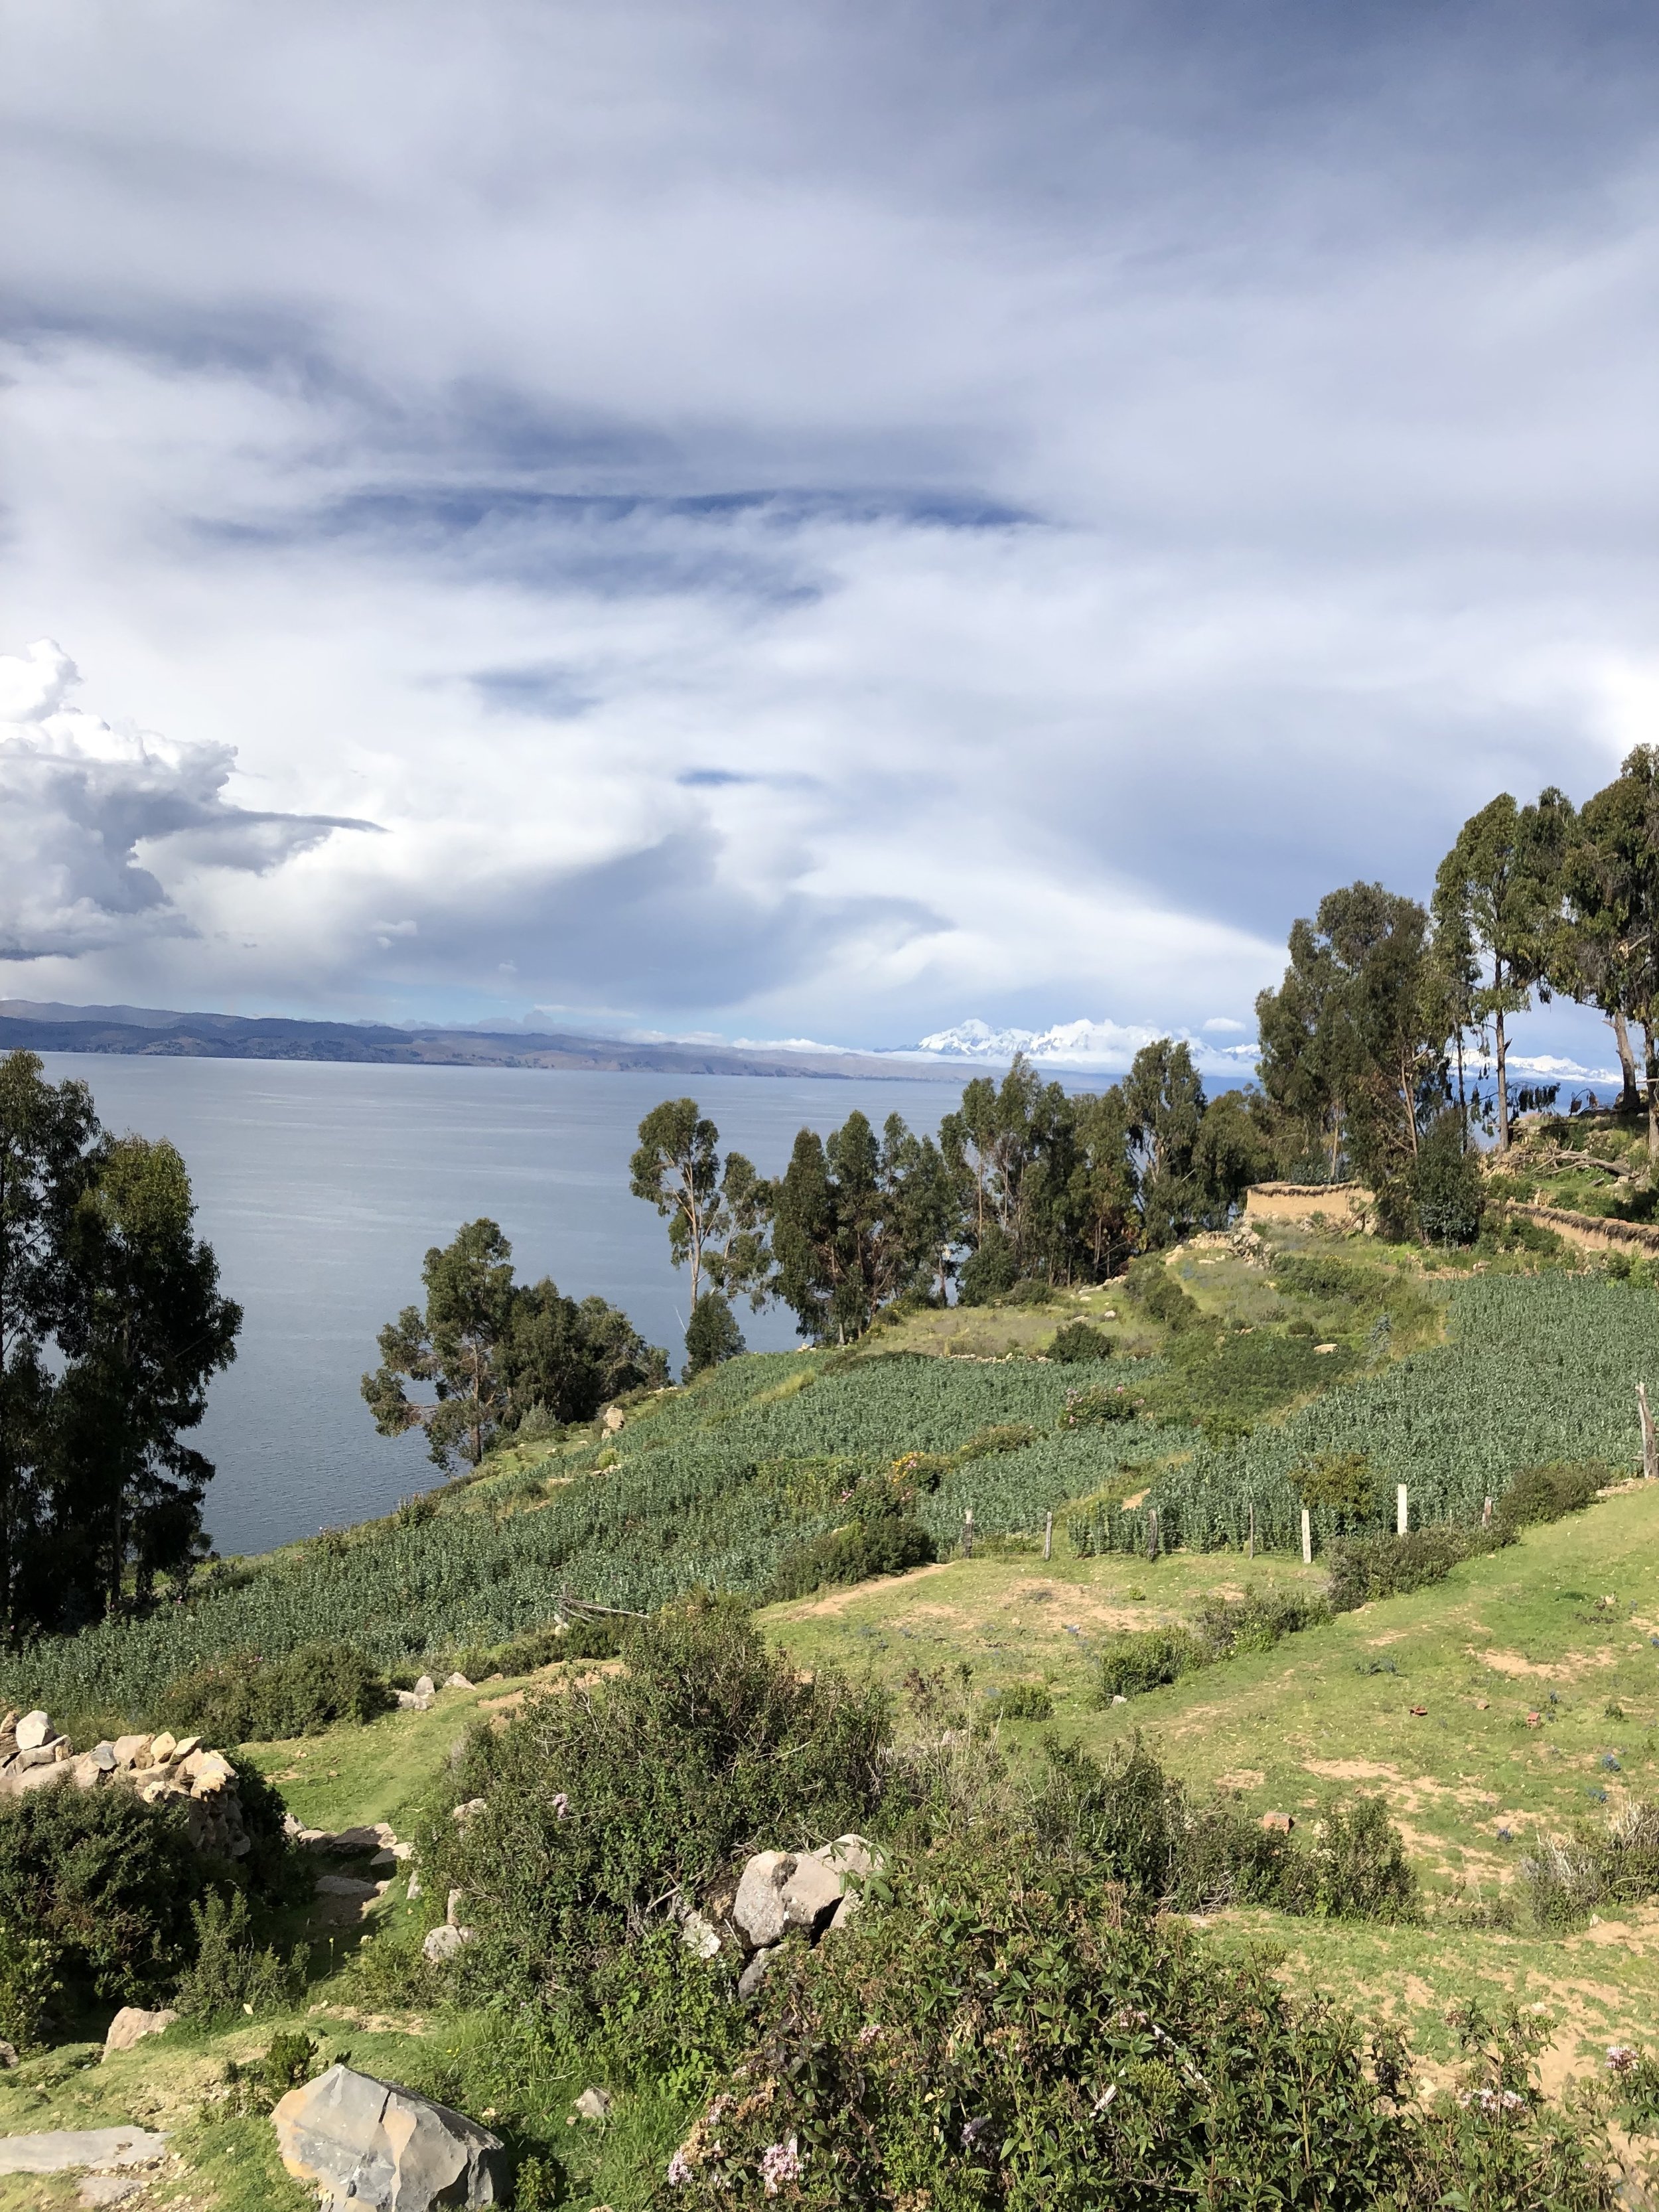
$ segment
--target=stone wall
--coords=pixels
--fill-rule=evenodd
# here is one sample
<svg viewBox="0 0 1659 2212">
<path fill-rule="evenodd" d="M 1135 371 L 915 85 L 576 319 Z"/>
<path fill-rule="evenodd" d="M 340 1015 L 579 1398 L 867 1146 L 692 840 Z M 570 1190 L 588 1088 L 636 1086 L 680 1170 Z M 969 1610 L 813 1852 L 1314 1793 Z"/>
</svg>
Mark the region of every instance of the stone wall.
<svg viewBox="0 0 1659 2212">
<path fill-rule="evenodd" d="M 1659 1228 L 1583 1214 L 1540 1204 L 1513 1202 L 1510 1210 L 1553 1231 L 1568 1240 L 1590 1249 L 1624 1251 L 1634 1256 L 1659 1256 Z"/>
<path fill-rule="evenodd" d="M 1308 1185 L 1270 1181 L 1251 1186 L 1246 1193 L 1245 1216 L 1248 1222 L 1307 1222 L 1316 1213 L 1340 1229 L 1364 1230 L 1369 1225 L 1373 1196 L 1363 1184 L 1351 1182 L 1336 1184 Z"/>
</svg>

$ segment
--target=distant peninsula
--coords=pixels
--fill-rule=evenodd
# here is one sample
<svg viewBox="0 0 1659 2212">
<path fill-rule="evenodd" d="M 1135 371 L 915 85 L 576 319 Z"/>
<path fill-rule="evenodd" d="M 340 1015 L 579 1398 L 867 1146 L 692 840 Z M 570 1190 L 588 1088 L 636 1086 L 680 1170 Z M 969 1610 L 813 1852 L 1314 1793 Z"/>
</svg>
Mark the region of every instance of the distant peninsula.
<svg viewBox="0 0 1659 2212">
<path fill-rule="evenodd" d="M 962 1067 L 910 1056 L 732 1046 L 670 1040 L 641 1042 L 555 1032 L 500 1031 L 241 1016 L 118 1006 L 85 1006 L 0 1000 L 0 1049 L 138 1056 L 662 1073 L 687 1078 L 707 1074 L 962 1082 Z"/>
</svg>

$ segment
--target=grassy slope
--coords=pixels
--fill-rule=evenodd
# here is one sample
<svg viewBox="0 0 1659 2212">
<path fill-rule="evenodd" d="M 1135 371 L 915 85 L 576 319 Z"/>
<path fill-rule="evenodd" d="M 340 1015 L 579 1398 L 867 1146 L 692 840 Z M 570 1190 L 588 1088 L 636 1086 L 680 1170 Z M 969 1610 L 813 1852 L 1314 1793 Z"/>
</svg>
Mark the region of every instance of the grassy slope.
<svg viewBox="0 0 1659 2212">
<path fill-rule="evenodd" d="M 1280 1808 L 1309 1820 L 1332 1791 L 1365 1787 L 1386 1796 L 1432 1897 L 1444 1905 L 1460 1879 L 1490 1893 L 1506 1884 L 1528 1842 L 1599 1813 L 1601 1790 L 1654 1795 L 1659 1692 L 1659 1491 L 1635 1488 L 1457 1571 L 1445 1585 L 1364 1608 L 1259 1656 L 1239 1659 L 1112 1709 L 1094 1704 L 1088 1644 L 1103 1631 L 1183 1618 L 1206 1595 L 1320 1577 L 1287 1562 L 1178 1555 L 1147 1562 L 981 1559 L 769 1610 L 762 1620 L 805 1664 L 867 1664 L 898 1684 L 908 1668 L 972 1667 L 976 1690 L 1016 1680 L 1046 1680 L 1055 1692 L 1058 1731 L 1099 1753 L 1138 1728 L 1198 1795 L 1224 1789 L 1246 1814 Z M 1564 1939 L 1448 1927 L 1376 1930 L 1259 1913 L 1221 1916 L 1224 1923 L 1285 1947 L 1287 1975 L 1351 1992 L 1358 2004 L 1408 2024 L 1419 2049 L 1449 2056 L 1444 2008 L 1474 1994 L 1544 2002 L 1562 2021 L 1551 2071 L 1594 2063 L 1611 2039 L 1648 2040 L 1659 1995 L 1659 1912 L 1644 1909 Z M 1017 1723 L 1001 1732 L 1015 1752 L 1033 1747 L 1042 1728 Z M 1359 1671 L 1392 1662 L 1395 1674 Z"/>
</svg>

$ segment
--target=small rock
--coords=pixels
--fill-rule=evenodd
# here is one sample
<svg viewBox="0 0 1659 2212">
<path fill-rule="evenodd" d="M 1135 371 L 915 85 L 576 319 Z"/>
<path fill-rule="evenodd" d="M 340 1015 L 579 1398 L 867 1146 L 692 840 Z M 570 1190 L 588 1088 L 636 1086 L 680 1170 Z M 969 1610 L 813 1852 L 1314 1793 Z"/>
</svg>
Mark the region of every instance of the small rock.
<svg viewBox="0 0 1659 2212">
<path fill-rule="evenodd" d="M 1315 1354 L 1324 1355 L 1334 1353 L 1338 1348 L 1335 1343 L 1329 1342 L 1314 1346 Z"/>
<path fill-rule="evenodd" d="M 601 2087 L 590 2086 L 582 2092 L 574 2101 L 573 2109 L 580 2118 L 603 2122 L 608 2118 L 612 2109 L 614 2100 L 611 2092 Z"/>
<path fill-rule="evenodd" d="M 397 1705 L 400 1710 L 416 1710 L 419 1703 L 414 1692 L 399 1688 L 394 1693 Z"/>
<path fill-rule="evenodd" d="M 130 2049 L 145 2038 L 162 2033 L 179 2017 L 176 2010 L 164 2009 L 153 2011 L 130 2006 L 122 2008 L 112 2019 L 105 2039 L 105 2056 Z"/>
<path fill-rule="evenodd" d="M 1296 1825 L 1293 1816 L 1286 1813 L 1270 1810 L 1261 1817 L 1259 1826 L 1263 1831 L 1289 1833 Z"/>
<path fill-rule="evenodd" d="M 9 2070 L 20 2064 L 20 2057 L 15 2047 L 8 2042 L 0 2039 L 0 2068 Z"/>
<path fill-rule="evenodd" d="M 766 1850 L 751 1856 L 744 1868 L 732 1911 L 732 1921 L 754 1951 L 777 1945 L 788 1923 L 781 1891 L 794 1865 L 793 1855 Z"/>
<path fill-rule="evenodd" d="M 471 2209 L 501 2203 L 507 2195 L 508 2176 L 502 2142 L 478 2124 L 408 2090 L 336 2063 L 320 2077 L 284 2095 L 271 2114 L 280 2154 L 288 2172 L 330 2205 L 364 2212 L 433 2212 L 436 2207 Z"/>
<path fill-rule="evenodd" d="M 15 1709 L 8 1709 L 0 1722 L 0 1736 L 15 1736 L 19 1717 Z"/>
<path fill-rule="evenodd" d="M 37 1709 L 25 1716 L 15 1725 L 15 1738 L 20 1752 L 26 1752 L 38 1749 L 51 1741 L 54 1733 L 49 1718 L 45 1711 Z"/>
<path fill-rule="evenodd" d="M 1128 1701 L 1127 1695 L 1121 1693 L 1115 1693 L 1111 1700 L 1113 1706 L 1127 1705 Z"/>
<path fill-rule="evenodd" d="M 398 1863 L 398 1853 L 391 1848 L 387 1847 L 376 1850 L 370 1861 L 371 1869 L 394 1869 Z"/>
<path fill-rule="evenodd" d="M 423 1892 L 418 1871 L 412 1871 L 410 1875 L 405 1891 L 406 1898 L 411 1901 L 420 1899 Z"/>
<path fill-rule="evenodd" d="M 97 2208 L 124 2203 L 139 2196 L 144 2185 L 133 2176 L 94 2173 L 87 2175 L 79 2185 L 76 2202 L 81 2207 Z"/>
<path fill-rule="evenodd" d="M 317 1894 L 363 1901 L 374 1898 L 380 1893 L 379 1886 L 373 1881 L 349 1875 L 325 1874 L 316 1878 L 315 1887 Z"/>
<path fill-rule="evenodd" d="M 414 1686 L 414 1694 L 416 1698 L 431 1698 L 435 1693 L 436 1684 L 429 1674 L 422 1674 Z"/>
<path fill-rule="evenodd" d="M 486 1809 L 487 1800 L 480 1797 L 459 1804 L 453 1809 L 452 1819 L 459 1825 L 465 1826 L 475 1814 Z"/>
<path fill-rule="evenodd" d="M 151 1759 L 156 1765 L 165 1765 L 172 1759 L 177 1747 L 177 1740 L 171 1733 L 164 1732 L 152 1738 L 149 1747 Z"/>
<path fill-rule="evenodd" d="M 614 1436 L 621 1431 L 626 1425 L 626 1416 L 620 1407 L 613 1404 L 605 1408 L 601 1418 L 604 1432 L 609 1436 Z"/>
<path fill-rule="evenodd" d="M 16 1764 L 18 1770 L 26 1771 L 39 1767 L 50 1766 L 57 1763 L 55 1742 L 22 1748 L 17 1755 Z"/>
<path fill-rule="evenodd" d="M 1490 1701 L 1486 1699 L 1478 1699 L 1474 1702 L 1475 1711 L 1484 1711 L 1489 1709 Z"/>
<path fill-rule="evenodd" d="M 458 1911 L 463 1898 L 463 1892 L 459 1888 L 452 1888 L 448 1893 L 446 1910 L 446 1923 L 453 1928 L 459 1925 Z"/>
<path fill-rule="evenodd" d="M 87 1756 L 95 1766 L 104 1772 L 112 1771 L 119 1763 L 114 1745 L 106 1740 L 96 1746 Z"/>
<path fill-rule="evenodd" d="M 1426 1717 L 1429 1710 L 1425 1705 L 1414 1705 L 1408 1709 L 1412 1717 Z"/>
<path fill-rule="evenodd" d="M 699 1958 L 711 1959 L 718 1954 L 720 1948 L 719 1935 L 708 1920 L 700 1912 L 694 1911 L 688 1913 L 681 1927 L 681 1942 Z"/>
<path fill-rule="evenodd" d="M 423 1939 L 422 1954 L 429 1963 L 443 1963 L 453 1959 L 471 1939 L 474 1931 L 445 1923 L 430 1930 Z"/>
<path fill-rule="evenodd" d="M 447 1678 L 444 1686 L 450 1689 L 468 1690 L 475 1686 L 463 1673 L 455 1670 Z"/>
<path fill-rule="evenodd" d="M 201 1747 L 201 1739 L 196 1735 L 188 1735 L 177 1741 L 172 1755 L 174 1759 L 181 1761 L 188 1759 Z"/>
<path fill-rule="evenodd" d="M 738 1996 L 740 2000 L 748 2000 L 758 1988 L 777 1946 L 770 1946 L 757 1950 L 743 1970 L 738 1983 Z"/>
</svg>

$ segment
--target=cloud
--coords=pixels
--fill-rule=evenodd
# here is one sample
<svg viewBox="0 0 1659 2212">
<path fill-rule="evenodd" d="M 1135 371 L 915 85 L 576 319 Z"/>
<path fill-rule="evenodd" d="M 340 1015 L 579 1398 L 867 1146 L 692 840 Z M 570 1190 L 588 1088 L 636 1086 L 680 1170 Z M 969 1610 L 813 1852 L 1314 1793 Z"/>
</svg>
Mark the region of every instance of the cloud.
<svg viewBox="0 0 1659 2212">
<path fill-rule="evenodd" d="M 1659 441 L 1646 375 L 1659 325 L 1659 36 L 1638 11 L 1326 9 L 1297 0 L 1194 15 L 1136 0 L 1037 0 L 1021 10 L 668 5 L 299 0 L 251 21 L 196 11 L 38 9 L 13 28 L 0 104 L 10 195 L 32 215 L 3 237 L 8 504 L 0 572 L 14 637 L 64 636 L 122 713 L 175 740 L 56 762 L 26 745 L 11 863 L 41 859 L 3 926 L 42 953 L 43 993 L 478 1018 L 546 1003 L 642 1027 L 907 1045 L 975 1008 L 989 1027 L 1042 1033 L 1104 1006 L 1124 1031 L 1229 1036 L 1280 966 L 1289 920 L 1360 873 L 1423 895 L 1460 820 L 1498 788 L 1592 790 L 1650 727 L 1659 690 Z M 1531 1041 L 1590 1066 L 1604 1048 L 1559 1001 Z"/>
<path fill-rule="evenodd" d="M 160 846 L 194 867 L 237 870 L 261 876 L 342 828 L 371 829 L 368 823 L 246 809 L 227 802 L 222 792 L 234 769 L 235 750 L 228 745 L 172 744 L 150 733 L 123 732 L 66 701 L 81 678 L 70 657 L 52 640 L 40 640 L 19 656 L 0 656 L 0 957 L 25 961 L 79 956 L 140 939 L 193 935 L 193 925 L 137 853 Z"/>
</svg>

